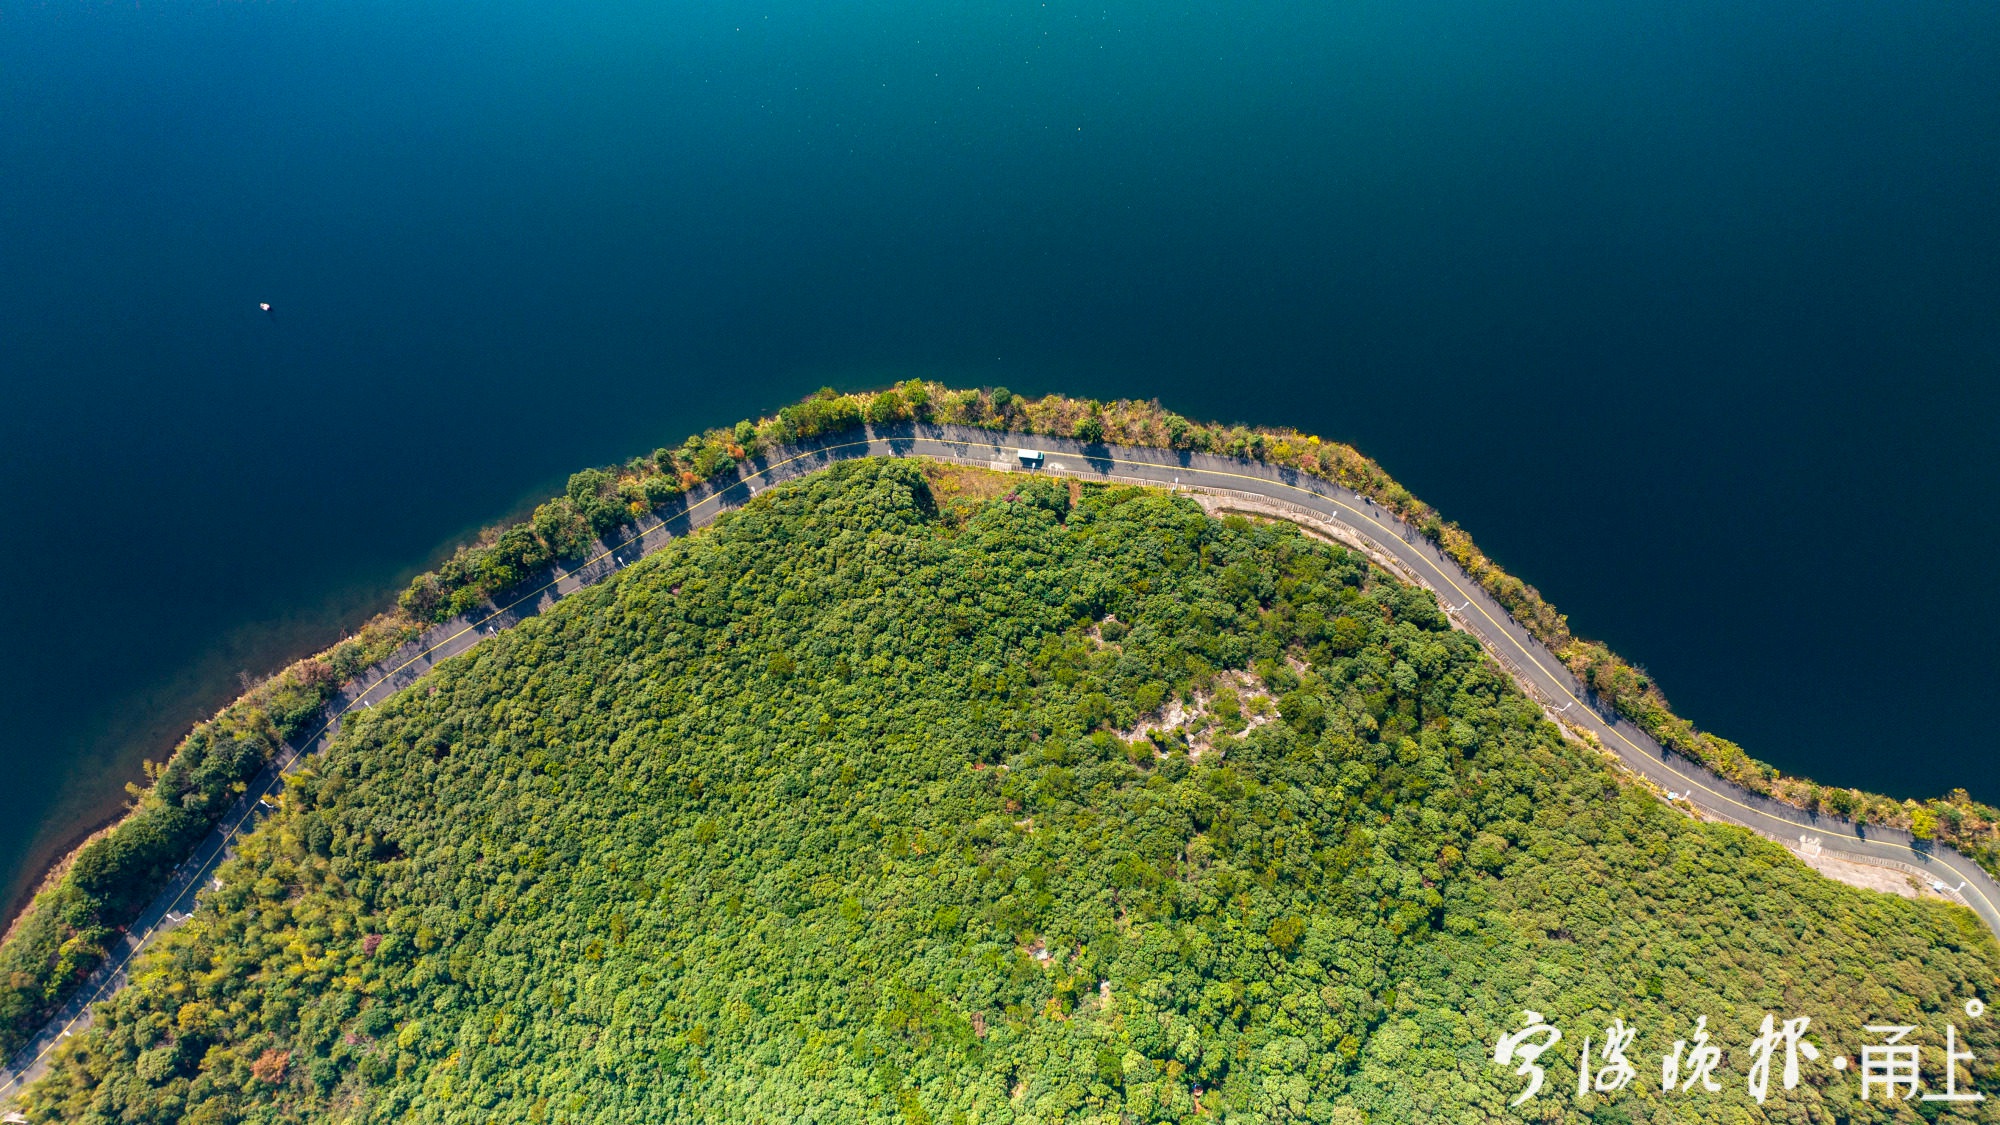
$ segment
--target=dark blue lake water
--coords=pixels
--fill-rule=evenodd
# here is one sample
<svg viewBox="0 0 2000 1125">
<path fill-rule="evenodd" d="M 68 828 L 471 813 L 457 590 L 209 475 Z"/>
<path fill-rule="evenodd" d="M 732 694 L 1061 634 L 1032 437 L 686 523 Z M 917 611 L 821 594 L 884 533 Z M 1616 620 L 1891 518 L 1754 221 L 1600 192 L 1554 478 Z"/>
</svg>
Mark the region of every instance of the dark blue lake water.
<svg viewBox="0 0 2000 1125">
<path fill-rule="evenodd" d="M 810 392 L 920 374 L 1035 392 L 1153 396 L 1192 416 L 1296 425 L 1360 445 L 1568 611 L 1576 627 L 1650 667 L 1684 714 L 1791 771 L 1913 796 L 1960 786 L 1999 800 L 1991 561 L 2000 555 L 2000 7 L 1955 2 L 1311 3 L 964 3 L 82 2 L 62 0 L 0 11 L 0 891 L 118 806 L 123 784 L 252 675 L 333 640 L 463 530 L 504 515 L 580 466 L 620 459 Z"/>
</svg>

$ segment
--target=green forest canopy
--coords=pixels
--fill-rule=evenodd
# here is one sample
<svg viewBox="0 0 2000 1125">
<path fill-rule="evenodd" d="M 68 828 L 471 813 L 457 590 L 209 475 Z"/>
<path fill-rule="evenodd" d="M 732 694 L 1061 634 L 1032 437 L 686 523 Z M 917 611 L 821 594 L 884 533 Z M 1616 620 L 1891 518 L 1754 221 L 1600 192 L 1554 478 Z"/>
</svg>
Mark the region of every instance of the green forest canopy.
<svg viewBox="0 0 2000 1125">
<path fill-rule="evenodd" d="M 1908 1022 L 1934 1037 L 1967 996 L 1991 994 L 2000 958 L 1970 912 L 1837 886 L 1745 831 L 1691 822 L 1564 739 L 1423 593 L 1289 527 L 1209 519 L 1191 502 L 1152 492 L 861 461 L 788 485 L 459 659 L 350 724 L 235 859 L 195 920 L 165 938 L 28 1099 L 35 1121 L 849 1122 L 1625 1120 L 1890 1121 L 1822 1065 L 1759 1108 L 1742 1093 L 1743 1050 L 1765 1014 L 1807 1015 L 1826 1054 L 1858 1051 L 1864 1023 Z M 1509 1111 L 1520 1080 L 1492 1065 L 1493 1042 L 1530 1007 L 1568 1030 L 1541 1099 Z M 1638 1084 L 1614 1096 L 1574 1095 L 1574 1043 L 1617 1016 L 1638 1027 Z M 1657 1058 L 1703 1014 L 1729 1054 L 1724 1094 L 1660 1097 Z M 1195 724 L 1126 738 L 1174 701 L 1204 705 Z M 1982 1080 L 1992 1037 L 1971 1027 Z"/>
</svg>

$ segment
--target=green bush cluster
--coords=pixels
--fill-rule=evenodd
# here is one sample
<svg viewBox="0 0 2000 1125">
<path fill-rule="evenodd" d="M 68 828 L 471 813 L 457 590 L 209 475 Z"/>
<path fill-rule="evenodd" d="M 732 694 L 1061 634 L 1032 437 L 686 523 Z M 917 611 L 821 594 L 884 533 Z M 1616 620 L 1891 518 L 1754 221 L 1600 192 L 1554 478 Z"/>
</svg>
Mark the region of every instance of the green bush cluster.
<svg viewBox="0 0 2000 1125">
<path fill-rule="evenodd" d="M 1742 1094 L 1743 1049 L 1765 1012 L 1810 1016 L 1822 1051 L 1854 1053 L 1866 1022 L 1940 1023 L 2000 969 L 1991 940 L 1967 911 L 1836 886 L 1744 831 L 1693 822 L 1615 778 L 1600 757 L 1566 741 L 1424 594 L 1290 528 L 1208 519 L 1192 503 L 1153 492 L 1004 477 L 998 488 L 949 490 L 908 462 L 857 462 L 787 485 L 466 655 L 349 724 L 222 873 L 224 888 L 154 950 L 26 1101 L 31 1120 L 81 1122 L 525 1121 L 1202 1122 L 1512 1121 L 1517 1080 L 1491 1065 L 1492 1042 L 1530 1007 L 1569 1029 L 1539 1119 L 1644 1122 L 1894 1120 L 1821 1067 L 1761 1108 Z M 1732 1053 L 1725 1093 L 1663 1100 L 1654 1081 L 1611 1099 L 1568 1093 L 1572 1045 L 1619 1015 L 1643 1029 L 1633 1056 L 1643 1075 L 1700 1014 Z M 1200 717 L 1167 726 L 1172 702 Z"/>
<path fill-rule="evenodd" d="M 146 762 L 147 786 L 127 785 L 133 799 L 125 816 L 77 850 L 45 883 L 16 921 L 0 949 L 0 1058 L 9 1058 L 24 1045 L 103 959 L 106 947 L 170 881 L 173 873 L 287 742 L 309 734 L 336 688 L 413 635 L 406 622 L 379 618 L 330 650 L 297 662 L 255 686 L 208 721 L 198 724 L 176 747 L 163 766 Z"/>
<path fill-rule="evenodd" d="M 135 808 L 111 830 L 86 843 L 73 857 L 65 874 L 37 896 L 0 951 L 0 1055 L 10 1055 L 102 959 L 105 943 L 165 885 L 172 873 L 279 749 L 322 706 L 332 677 L 293 670 L 194 730 L 163 767 L 148 766 L 151 788 L 135 792 Z"/>
<path fill-rule="evenodd" d="M 400 607 L 419 621 L 437 622 L 465 612 L 520 585 L 557 560 L 574 561 L 640 515 L 668 504 L 697 483 L 732 474 L 741 460 L 770 447 L 858 426 L 863 418 L 862 400 L 828 391 L 782 410 L 776 418 L 690 436 L 679 448 L 660 448 L 648 458 L 636 458 L 618 470 L 588 469 L 570 476 L 564 493 L 537 507 L 526 522 L 484 532 L 477 543 L 462 547 L 436 571 L 417 576 L 400 598 Z M 883 408 L 907 401 L 893 390 L 872 396 L 879 422 L 909 417 L 902 406 L 884 415 Z M 922 400 L 921 383 L 912 396 Z"/>
</svg>

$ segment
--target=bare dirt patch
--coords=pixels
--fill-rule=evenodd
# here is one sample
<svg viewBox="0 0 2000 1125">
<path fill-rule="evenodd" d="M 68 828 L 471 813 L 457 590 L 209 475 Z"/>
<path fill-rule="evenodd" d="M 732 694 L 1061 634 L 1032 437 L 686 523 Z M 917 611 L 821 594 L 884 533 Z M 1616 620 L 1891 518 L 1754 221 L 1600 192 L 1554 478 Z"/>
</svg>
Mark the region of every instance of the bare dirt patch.
<svg viewBox="0 0 2000 1125">
<path fill-rule="evenodd" d="M 1948 887 L 1940 891 L 1924 876 L 1899 868 L 1858 862 L 1829 854 L 1797 841 L 1780 841 L 1802 862 L 1824 876 L 1848 885 L 1913 899 L 1929 899 L 1966 905 L 1962 896 Z"/>
<path fill-rule="evenodd" d="M 1145 718 L 1129 730 L 1116 732 L 1118 737 L 1127 742 L 1159 742 L 1153 735 L 1179 735 L 1185 740 L 1190 758 L 1197 760 L 1214 749 L 1216 735 L 1240 736 L 1277 718 L 1276 700 L 1256 675 L 1235 669 L 1217 674 L 1210 688 L 1196 691 L 1190 699 L 1175 698 L 1164 705 L 1160 711 Z"/>
</svg>

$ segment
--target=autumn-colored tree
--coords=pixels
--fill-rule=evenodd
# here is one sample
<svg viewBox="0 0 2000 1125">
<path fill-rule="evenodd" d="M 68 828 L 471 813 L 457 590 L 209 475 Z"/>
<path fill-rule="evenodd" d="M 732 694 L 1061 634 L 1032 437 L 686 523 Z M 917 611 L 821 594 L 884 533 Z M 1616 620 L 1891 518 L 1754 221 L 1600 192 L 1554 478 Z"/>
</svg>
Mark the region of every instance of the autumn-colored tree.
<svg viewBox="0 0 2000 1125">
<path fill-rule="evenodd" d="M 250 1066 L 251 1076 L 261 1082 L 272 1085 L 282 1082 L 290 1062 L 291 1052 L 272 1048 L 264 1051 Z"/>
</svg>

